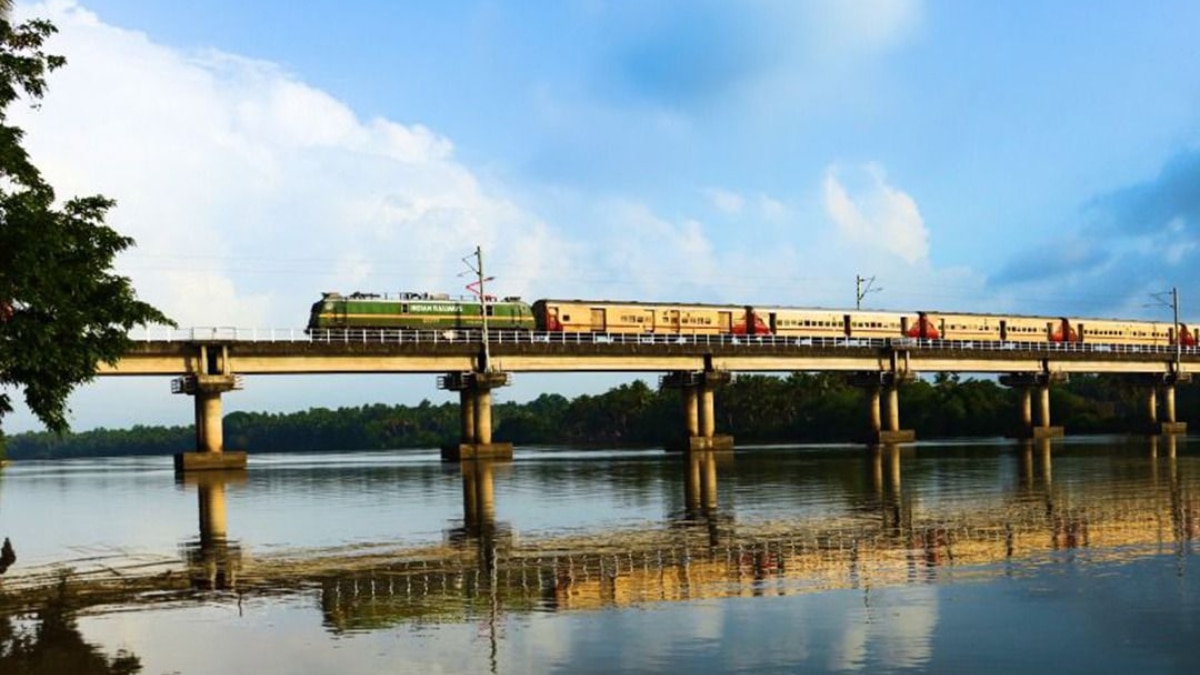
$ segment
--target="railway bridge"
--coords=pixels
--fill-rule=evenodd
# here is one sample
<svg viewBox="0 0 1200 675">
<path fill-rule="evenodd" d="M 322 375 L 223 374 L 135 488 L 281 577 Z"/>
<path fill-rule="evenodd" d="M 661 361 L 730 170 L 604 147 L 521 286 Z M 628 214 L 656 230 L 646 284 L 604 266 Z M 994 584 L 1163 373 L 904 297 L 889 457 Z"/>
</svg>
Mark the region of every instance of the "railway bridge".
<svg viewBox="0 0 1200 675">
<path fill-rule="evenodd" d="M 639 335 L 510 331 L 490 331 L 485 342 L 479 331 L 358 330 L 354 331 L 315 331 L 267 329 L 197 328 L 135 332 L 133 347 L 114 364 L 101 364 L 99 376 L 173 376 L 172 391 L 194 397 L 196 449 L 177 456 L 176 467 L 183 471 L 245 467 L 245 452 L 226 450 L 223 441 L 221 396 L 243 386 L 243 375 L 404 373 L 436 375 L 439 388 L 460 392 L 461 434 L 460 443 L 442 450 L 448 460 L 511 456 L 512 445 L 492 439 L 491 390 L 507 385 L 518 373 L 621 372 L 662 373 L 662 385 L 680 389 L 683 403 L 678 448 L 689 451 L 730 449 L 734 439 L 715 428 L 714 391 L 738 372 L 842 372 L 868 392 L 864 426 L 868 443 L 911 442 L 914 432 L 901 428 L 898 385 L 920 373 L 943 372 L 999 374 L 1001 382 L 1022 392 L 1016 416 L 1019 436 L 1042 439 L 1064 433 L 1051 422 L 1049 385 L 1074 373 L 1119 373 L 1135 379 L 1145 387 L 1147 424 L 1153 433 L 1181 433 L 1187 430 L 1176 418 L 1173 387 L 1200 369 L 1200 348 L 1185 346 L 1150 347 L 1086 343 L 927 340 L 919 339 L 788 338 L 769 335 Z"/>
</svg>

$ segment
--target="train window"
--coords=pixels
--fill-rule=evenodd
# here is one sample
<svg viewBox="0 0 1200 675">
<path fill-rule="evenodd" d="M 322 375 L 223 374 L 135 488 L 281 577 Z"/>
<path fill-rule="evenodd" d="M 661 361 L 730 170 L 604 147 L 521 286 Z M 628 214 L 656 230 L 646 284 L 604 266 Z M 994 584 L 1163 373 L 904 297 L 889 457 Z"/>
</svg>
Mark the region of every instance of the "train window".
<svg viewBox="0 0 1200 675">
<path fill-rule="evenodd" d="M 565 314 L 561 316 L 563 321 L 569 322 L 571 319 L 570 315 Z"/>
</svg>

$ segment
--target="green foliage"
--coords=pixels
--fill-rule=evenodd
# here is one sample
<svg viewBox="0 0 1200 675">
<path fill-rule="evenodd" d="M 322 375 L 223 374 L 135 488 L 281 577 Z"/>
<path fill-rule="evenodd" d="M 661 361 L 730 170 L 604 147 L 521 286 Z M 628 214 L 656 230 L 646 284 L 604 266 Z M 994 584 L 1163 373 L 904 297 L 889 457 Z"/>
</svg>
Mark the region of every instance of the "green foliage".
<svg viewBox="0 0 1200 675">
<path fill-rule="evenodd" d="M 35 100 L 44 95 L 46 75 L 66 62 L 60 57 L 47 55 L 40 49 L 45 39 L 56 30 L 48 21 L 33 21 L 15 28 L 0 18 L 0 298 L 0 384 L 23 389 L 28 408 L 53 432 L 67 430 L 66 400 L 73 388 L 94 378 L 99 363 L 113 363 L 129 348 L 128 330 L 136 325 L 171 322 L 155 308 L 137 300 L 129 279 L 111 273 L 114 256 L 134 243 L 105 225 L 104 218 L 115 202 L 100 195 L 69 199 L 58 208 L 54 190 L 46 183 L 21 145 L 22 131 L 8 123 L 7 108 L 23 95 Z M 9 395 L 0 392 L 0 419 L 12 409 Z"/>
</svg>

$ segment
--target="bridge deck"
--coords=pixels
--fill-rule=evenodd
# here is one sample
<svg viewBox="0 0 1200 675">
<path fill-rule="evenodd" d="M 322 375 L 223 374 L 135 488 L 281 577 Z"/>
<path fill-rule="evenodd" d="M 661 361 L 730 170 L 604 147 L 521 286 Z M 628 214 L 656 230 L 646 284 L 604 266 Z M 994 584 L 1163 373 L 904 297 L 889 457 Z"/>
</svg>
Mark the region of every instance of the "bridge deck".
<svg viewBox="0 0 1200 675">
<path fill-rule="evenodd" d="M 515 372 L 657 372 L 683 370 L 720 370 L 746 372 L 834 371 L 1122 373 L 1149 374 L 1190 373 L 1200 369 L 1200 350 L 1194 347 L 1155 347 L 1085 343 L 1047 343 L 882 339 L 785 338 L 776 336 L 564 334 L 499 331 L 490 334 L 488 346 L 493 369 Z M 262 331 L 195 329 L 142 340 L 114 365 L 102 365 L 100 375 L 181 375 L 202 372 L 198 347 L 220 347 L 230 357 L 232 371 L 242 374 L 364 373 L 439 373 L 475 370 L 483 351 L 478 332 L 450 331 L 366 331 L 309 335 L 299 331 Z"/>
</svg>

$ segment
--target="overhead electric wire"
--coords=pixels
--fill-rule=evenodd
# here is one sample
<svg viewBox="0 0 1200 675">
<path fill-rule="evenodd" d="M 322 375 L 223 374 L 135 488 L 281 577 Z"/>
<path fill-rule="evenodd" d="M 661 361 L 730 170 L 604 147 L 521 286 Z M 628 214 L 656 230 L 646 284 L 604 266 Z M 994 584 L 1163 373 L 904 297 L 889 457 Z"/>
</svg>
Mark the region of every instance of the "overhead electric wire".
<svg viewBox="0 0 1200 675">
<path fill-rule="evenodd" d="M 823 276 L 742 273 L 724 274 L 718 278 L 710 274 L 680 275 L 673 271 L 638 271 L 637 276 L 621 276 L 615 273 L 582 273 L 552 282 L 543 276 L 529 274 L 529 267 L 499 259 L 492 267 L 500 285 L 538 284 L 537 295 L 553 298 L 556 285 L 568 284 L 573 288 L 586 284 L 597 287 L 596 296 L 607 299 L 617 290 L 628 289 L 634 294 L 650 286 L 670 287 L 677 292 L 682 286 L 700 294 L 718 286 L 725 297 L 745 293 L 747 302 L 769 302 L 772 297 L 803 295 L 825 298 L 846 298 L 835 303 L 813 301 L 813 306 L 853 306 L 846 280 Z M 257 255 L 185 255 L 135 251 L 122 255 L 118 268 L 122 273 L 145 272 L 176 272 L 303 277 L 325 279 L 340 274 L 339 266 L 366 265 L 372 270 L 361 284 L 378 284 L 378 278 L 397 276 L 388 270 L 405 269 L 415 277 L 434 276 L 424 283 L 440 284 L 451 290 L 461 281 L 448 263 L 433 263 L 426 257 L 396 257 L 363 259 L 302 256 L 293 258 Z M 947 290 L 945 282 L 911 284 L 911 280 L 888 278 L 888 291 L 872 297 L 869 307 L 885 309 L 934 308 L 949 311 L 968 311 L 963 305 L 1001 303 L 1022 307 L 1022 311 L 1052 313 L 1108 313 L 1143 293 L 1131 290 L 1127 299 L 1096 291 L 1027 292 L 1030 284 L 978 287 L 966 292 Z M 406 287 L 401 279 L 382 284 L 394 288 Z M 802 301 L 790 301 L 782 304 L 807 305 Z"/>
</svg>

